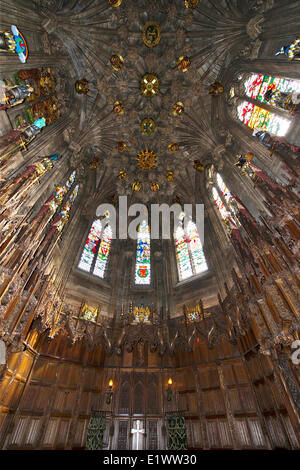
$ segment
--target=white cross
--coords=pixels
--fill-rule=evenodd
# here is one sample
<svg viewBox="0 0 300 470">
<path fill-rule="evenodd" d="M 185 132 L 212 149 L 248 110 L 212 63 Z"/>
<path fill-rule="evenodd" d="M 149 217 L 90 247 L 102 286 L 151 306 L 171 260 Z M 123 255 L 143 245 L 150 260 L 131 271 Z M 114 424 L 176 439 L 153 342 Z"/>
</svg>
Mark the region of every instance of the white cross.
<svg viewBox="0 0 300 470">
<path fill-rule="evenodd" d="M 143 423 L 139 420 L 137 420 L 136 423 L 136 428 L 134 428 L 130 431 L 133 435 L 135 443 L 134 441 L 133 446 L 133 450 L 142 450 L 140 449 L 139 448 L 139 444 L 142 440 L 142 434 L 145 434 L 145 430 L 140 427 L 140 425 Z"/>
</svg>

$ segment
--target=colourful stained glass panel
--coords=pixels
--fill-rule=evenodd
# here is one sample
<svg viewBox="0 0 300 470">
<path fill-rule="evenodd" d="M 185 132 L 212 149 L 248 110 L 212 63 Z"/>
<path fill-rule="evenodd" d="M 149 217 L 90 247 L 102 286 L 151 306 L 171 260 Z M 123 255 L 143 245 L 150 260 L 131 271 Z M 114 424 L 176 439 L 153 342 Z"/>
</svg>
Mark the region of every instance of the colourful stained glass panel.
<svg viewBox="0 0 300 470">
<path fill-rule="evenodd" d="M 102 238 L 98 252 L 94 269 L 93 274 L 99 276 L 100 278 L 104 278 L 105 272 L 106 267 L 110 250 L 112 235 L 112 230 L 110 226 L 108 225 L 104 230 L 102 236 Z"/>
<path fill-rule="evenodd" d="M 240 120 L 244 123 L 248 125 L 249 121 L 250 121 L 253 110 L 255 105 L 247 101 L 245 101 L 242 103 L 237 108 L 238 116 Z"/>
<path fill-rule="evenodd" d="M 246 97 L 247 96 L 251 98 L 256 99 L 259 93 L 263 80 L 263 75 L 259 74 L 252 74 L 250 78 L 244 82 L 245 90 Z"/>
<path fill-rule="evenodd" d="M 91 267 L 96 253 L 98 244 L 100 239 L 102 226 L 100 220 L 95 220 L 92 225 L 81 256 L 80 261 L 77 267 L 85 271 L 90 272 Z"/>
<path fill-rule="evenodd" d="M 223 179 L 219 173 L 217 173 L 216 178 L 218 186 L 220 189 L 227 203 L 229 203 L 232 198 L 232 195 L 230 191 L 224 182 Z"/>
<path fill-rule="evenodd" d="M 179 272 L 179 276 L 180 280 L 186 279 L 192 276 L 193 274 L 189 253 L 186 237 L 184 231 L 182 227 L 178 227 L 175 233 L 175 242 L 177 262 Z"/>
<path fill-rule="evenodd" d="M 145 220 L 139 227 L 137 242 L 137 254 L 136 258 L 135 279 L 135 283 L 141 285 L 149 285 L 151 280 L 151 273 L 150 250 L 150 229 Z"/>
<path fill-rule="evenodd" d="M 198 231 L 196 225 L 190 220 L 187 227 L 187 239 L 189 246 L 190 250 L 195 274 L 198 274 L 208 269 L 206 261 L 201 243 Z"/>
<path fill-rule="evenodd" d="M 220 197 L 216 188 L 214 187 L 213 186 L 212 191 L 213 197 L 216 204 L 221 215 L 224 220 L 226 220 L 227 217 L 231 216 L 230 212 L 227 210 Z"/>
<path fill-rule="evenodd" d="M 285 93 L 294 93 L 292 92 L 300 93 L 300 81 L 298 80 L 286 79 L 288 78 L 273 77 L 266 75 L 256 74 L 252 74 L 250 78 L 245 81 L 245 93 L 248 97 L 267 103 L 268 101 L 264 99 L 264 95 L 268 90 L 272 89 L 273 91 L 278 90 Z"/>
<path fill-rule="evenodd" d="M 284 136 L 288 129 L 291 121 L 280 116 L 270 112 L 264 109 L 247 102 L 244 102 L 237 108 L 238 112 L 239 119 L 253 129 L 259 128 L 263 130 L 267 131 L 279 136 Z"/>
<path fill-rule="evenodd" d="M 278 104 L 292 96 L 292 99 L 300 93 L 300 80 L 295 80 L 279 77 L 273 77 L 266 75 L 256 74 L 252 74 L 250 78 L 245 81 L 245 93 L 248 97 L 275 107 L 283 107 Z M 284 136 L 289 128 L 290 120 L 261 108 L 249 102 L 245 101 L 237 108 L 239 119 L 253 129 L 259 128 L 279 136 Z M 265 93 L 269 90 L 277 93 L 265 100 Z"/>
</svg>

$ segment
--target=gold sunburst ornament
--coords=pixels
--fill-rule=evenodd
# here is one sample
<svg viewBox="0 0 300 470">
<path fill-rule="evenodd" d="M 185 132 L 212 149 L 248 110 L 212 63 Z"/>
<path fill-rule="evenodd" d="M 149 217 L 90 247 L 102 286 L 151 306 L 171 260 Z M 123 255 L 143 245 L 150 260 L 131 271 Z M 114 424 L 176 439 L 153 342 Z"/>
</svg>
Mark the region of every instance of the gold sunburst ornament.
<svg viewBox="0 0 300 470">
<path fill-rule="evenodd" d="M 156 166 L 157 161 L 156 154 L 152 151 L 146 150 L 139 152 L 137 160 L 138 164 L 138 165 L 142 170 L 147 171 L 148 171 Z"/>
<path fill-rule="evenodd" d="M 159 44 L 161 37 L 161 28 L 159 24 L 157 22 L 149 21 L 144 25 L 142 33 L 142 38 L 145 45 L 150 48 L 157 46 Z"/>
<path fill-rule="evenodd" d="M 156 127 L 155 121 L 151 118 L 146 118 L 142 121 L 141 126 L 141 130 L 144 134 L 149 135 L 153 133 Z"/>
<path fill-rule="evenodd" d="M 151 97 L 156 96 L 159 90 L 159 81 L 157 76 L 153 73 L 146 73 L 142 78 L 140 82 L 140 89 L 143 96 L 147 97 Z"/>
<path fill-rule="evenodd" d="M 111 66 L 112 66 L 114 70 L 118 71 L 122 68 L 124 64 L 124 60 L 122 56 L 118 54 L 113 54 L 110 59 Z"/>
</svg>

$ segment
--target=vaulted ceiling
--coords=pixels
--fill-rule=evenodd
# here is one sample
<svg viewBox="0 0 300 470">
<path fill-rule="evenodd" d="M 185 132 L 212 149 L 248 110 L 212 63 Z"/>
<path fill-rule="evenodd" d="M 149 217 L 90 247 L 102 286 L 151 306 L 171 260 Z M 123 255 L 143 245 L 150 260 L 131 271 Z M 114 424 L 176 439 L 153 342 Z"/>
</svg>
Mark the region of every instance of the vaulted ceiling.
<svg viewBox="0 0 300 470">
<path fill-rule="evenodd" d="M 132 195 L 142 201 L 158 200 L 171 201 L 177 193 L 190 200 L 194 191 L 195 171 L 193 164 L 194 160 L 200 160 L 203 165 L 212 159 L 212 150 L 219 144 L 211 114 L 211 102 L 216 98 L 209 96 L 209 85 L 217 80 L 220 69 L 230 63 L 250 41 L 248 24 L 252 17 L 258 14 L 261 2 L 233 0 L 149 0 L 102 0 L 82 1 L 51 0 L 46 2 L 38 2 L 40 11 L 45 15 L 46 30 L 60 39 L 69 52 L 78 79 L 86 78 L 90 84 L 88 94 L 77 95 L 80 118 L 80 132 L 76 131 L 72 137 L 89 163 L 94 161 L 95 170 L 98 174 L 97 184 L 103 188 L 103 168 L 105 168 L 105 178 L 118 194 Z M 173 106 L 180 102 L 177 112 Z M 152 153 L 142 154 L 147 150 Z"/>
</svg>

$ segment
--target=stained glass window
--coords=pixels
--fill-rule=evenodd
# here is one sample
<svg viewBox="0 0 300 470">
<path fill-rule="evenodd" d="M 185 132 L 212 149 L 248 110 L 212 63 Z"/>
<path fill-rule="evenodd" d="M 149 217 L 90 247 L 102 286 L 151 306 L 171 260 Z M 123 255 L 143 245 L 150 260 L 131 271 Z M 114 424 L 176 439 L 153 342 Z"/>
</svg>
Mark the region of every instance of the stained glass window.
<svg viewBox="0 0 300 470">
<path fill-rule="evenodd" d="M 246 96 L 260 102 L 267 103 L 272 106 L 288 110 L 293 110 L 293 99 L 297 100 L 297 96 L 300 92 L 300 81 L 285 78 L 275 77 L 259 74 L 252 74 L 244 83 Z M 244 101 L 238 108 L 238 113 L 239 119 L 253 129 L 259 128 L 279 136 L 284 136 L 289 128 L 290 120 L 257 106 L 253 103 L 249 103 L 248 101 Z M 266 92 L 270 96 L 266 97 Z"/>
<path fill-rule="evenodd" d="M 238 115 L 239 119 L 253 129 L 260 128 L 263 130 L 267 131 L 279 136 L 284 136 L 286 133 L 290 125 L 290 120 L 266 110 L 260 107 L 246 101 L 244 101 L 237 107 Z"/>
<path fill-rule="evenodd" d="M 250 97 L 259 101 L 266 103 L 269 101 L 264 98 L 265 93 L 269 90 L 278 91 L 285 93 L 300 93 L 300 80 L 295 80 L 284 78 L 277 77 L 273 77 L 266 75 L 257 74 L 253 74 L 244 84 L 245 88 L 245 92 L 246 96 Z"/>
<path fill-rule="evenodd" d="M 112 231 L 110 225 L 108 225 L 103 229 L 101 221 L 97 219 L 93 222 L 79 261 L 78 268 L 87 272 L 91 272 L 95 275 L 101 278 L 104 278 L 111 245 L 112 235 Z"/>
<path fill-rule="evenodd" d="M 234 217 L 235 209 L 233 204 L 230 204 L 235 200 L 225 183 L 223 179 L 218 172 L 216 175 L 216 187 L 212 187 L 212 192 L 213 198 L 223 220 L 232 228 L 237 227 L 238 222 L 236 222 Z M 225 202 L 226 203 L 222 202 L 224 197 Z"/>
<path fill-rule="evenodd" d="M 220 174 L 218 173 L 217 172 L 216 177 L 217 184 L 221 191 L 227 203 L 229 203 L 232 198 L 231 192 L 230 191 L 224 182 Z"/>
<path fill-rule="evenodd" d="M 150 246 L 150 228 L 144 220 L 140 225 L 138 230 L 137 245 L 136 265 L 135 272 L 135 283 L 139 285 L 149 285 L 151 281 L 151 266 L 150 253 L 151 255 Z"/>
<path fill-rule="evenodd" d="M 208 269 L 205 258 L 200 239 L 196 225 L 190 220 L 187 227 L 187 242 L 188 242 L 192 260 L 192 265 L 194 273 L 198 274 Z"/>
<path fill-rule="evenodd" d="M 99 276 L 100 278 L 104 278 L 105 270 L 110 250 L 112 233 L 111 227 L 108 225 L 104 230 L 102 236 L 102 238 L 98 252 L 94 269 L 93 274 Z"/>
<path fill-rule="evenodd" d="M 180 280 L 184 280 L 194 275 L 193 274 L 190 258 L 186 237 L 184 231 L 182 227 L 178 227 L 175 233 L 175 242 L 177 262 L 179 272 L 179 276 Z"/>
<path fill-rule="evenodd" d="M 225 220 L 231 215 L 229 211 L 226 208 L 221 198 L 220 197 L 218 192 L 216 188 L 214 187 L 213 186 L 212 191 L 213 197 L 218 209 L 220 213 L 222 218 Z"/>
<path fill-rule="evenodd" d="M 102 225 L 100 220 L 95 220 L 92 225 L 84 247 L 78 267 L 85 271 L 90 272 L 91 266 L 95 257 L 97 249 L 97 246 L 99 242 L 101 233 Z"/>
<path fill-rule="evenodd" d="M 191 221 L 189 221 L 185 232 L 182 226 L 178 226 L 174 234 L 177 263 L 179 274 L 179 279 L 183 280 L 187 279 L 208 269 L 198 231 L 196 225 Z"/>
</svg>

